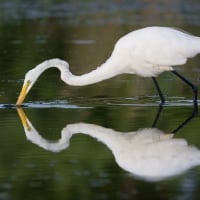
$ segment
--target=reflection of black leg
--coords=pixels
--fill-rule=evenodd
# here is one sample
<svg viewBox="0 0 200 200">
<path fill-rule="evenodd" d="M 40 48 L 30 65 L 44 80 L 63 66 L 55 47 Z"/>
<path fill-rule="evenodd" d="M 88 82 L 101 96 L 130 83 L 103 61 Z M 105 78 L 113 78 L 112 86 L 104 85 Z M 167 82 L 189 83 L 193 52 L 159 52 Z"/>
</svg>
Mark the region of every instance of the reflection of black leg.
<svg viewBox="0 0 200 200">
<path fill-rule="evenodd" d="M 185 120 L 175 129 L 170 133 L 174 133 L 174 134 L 176 133 L 188 123 L 196 116 L 197 116 L 198 112 L 198 105 L 195 103 L 194 102 L 192 113 L 189 117 Z M 163 109 L 163 108 L 162 104 L 161 106 L 159 106 L 156 116 L 152 125 L 152 128 L 155 128 L 156 127 L 160 117 L 161 113 Z"/>
<path fill-rule="evenodd" d="M 152 77 L 152 78 L 157 90 L 161 100 L 161 104 L 159 105 L 163 105 L 165 103 L 165 99 L 162 93 L 157 81 L 155 77 Z"/>
<path fill-rule="evenodd" d="M 164 106 L 160 105 L 157 112 L 156 116 L 152 125 L 152 128 L 155 128 L 160 117 L 160 115 L 163 109 L 163 107 Z"/>
<path fill-rule="evenodd" d="M 172 71 L 172 72 L 187 84 L 192 88 L 194 96 L 194 103 L 197 103 L 198 90 L 197 86 L 196 86 L 184 77 L 177 72 L 176 71 Z"/>
<path fill-rule="evenodd" d="M 196 104 L 194 104 L 193 111 L 191 115 L 183 122 L 175 129 L 171 132 L 175 134 L 176 133 L 182 128 L 196 116 L 197 116 L 198 112 L 198 105 Z"/>
</svg>

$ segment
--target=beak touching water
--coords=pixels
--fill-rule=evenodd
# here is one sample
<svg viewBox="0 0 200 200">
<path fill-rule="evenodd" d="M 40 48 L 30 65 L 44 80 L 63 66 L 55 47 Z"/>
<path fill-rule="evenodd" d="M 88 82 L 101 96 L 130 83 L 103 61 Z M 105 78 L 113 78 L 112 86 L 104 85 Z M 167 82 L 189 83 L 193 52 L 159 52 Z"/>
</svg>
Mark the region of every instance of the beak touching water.
<svg viewBox="0 0 200 200">
<path fill-rule="evenodd" d="M 28 92 L 28 88 L 29 88 L 31 82 L 29 81 L 28 81 L 24 83 L 22 88 L 20 94 L 16 103 L 17 106 L 20 106 L 23 102 Z"/>
</svg>

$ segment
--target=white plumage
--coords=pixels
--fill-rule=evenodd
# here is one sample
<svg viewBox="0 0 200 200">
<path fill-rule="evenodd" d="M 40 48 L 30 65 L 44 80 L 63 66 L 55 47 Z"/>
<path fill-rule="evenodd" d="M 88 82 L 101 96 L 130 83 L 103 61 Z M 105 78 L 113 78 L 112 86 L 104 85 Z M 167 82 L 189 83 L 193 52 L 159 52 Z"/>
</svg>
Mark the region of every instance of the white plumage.
<svg viewBox="0 0 200 200">
<path fill-rule="evenodd" d="M 165 27 L 149 27 L 137 30 L 130 33 L 121 38 L 116 44 L 113 52 L 113 56 L 117 57 L 117 56 L 121 57 L 124 63 L 125 60 L 129 61 L 128 65 L 134 74 L 146 77 L 150 77 L 155 76 L 160 73 L 164 71 L 173 70 L 172 66 L 185 64 L 188 58 L 193 57 L 200 52 L 200 38 L 195 36 L 190 35 L 186 33 L 176 29 Z M 126 59 L 122 58 L 126 56 L 124 55 L 130 55 Z"/>
<path fill-rule="evenodd" d="M 183 77 L 174 70 L 173 66 L 185 64 L 187 59 L 194 56 L 200 52 L 200 38 L 176 29 L 165 27 L 148 27 L 134 31 L 124 36 L 118 40 L 109 59 L 96 69 L 88 73 L 78 76 L 72 74 L 69 70 L 69 64 L 65 61 L 58 59 L 52 59 L 45 61 L 26 73 L 23 87 L 21 91 L 20 95 L 16 104 L 21 106 L 26 96 L 40 75 L 42 73 L 50 67 L 55 67 L 59 69 L 61 73 L 61 79 L 67 84 L 75 86 L 82 86 L 96 83 L 124 73 L 135 74 L 144 77 L 152 77 L 160 96 L 162 103 L 165 101 L 157 82 L 155 78 L 157 75 L 165 71 L 171 71 L 189 85 L 193 90 L 195 103 L 197 100 L 197 87 L 195 86 L 189 81 Z"/>
</svg>

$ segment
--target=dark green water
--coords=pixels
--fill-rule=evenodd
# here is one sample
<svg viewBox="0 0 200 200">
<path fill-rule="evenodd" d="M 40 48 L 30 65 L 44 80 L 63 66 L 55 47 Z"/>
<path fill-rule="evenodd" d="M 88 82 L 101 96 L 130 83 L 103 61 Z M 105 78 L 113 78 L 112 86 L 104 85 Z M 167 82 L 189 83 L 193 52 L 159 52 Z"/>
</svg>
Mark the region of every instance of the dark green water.
<svg viewBox="0 0 200 200">
<path fill-rule="evenodd" d="M 167 100 L 166 106 L 159 112 L 159 98 L 154 87 L 152 80 L 129 75 L 122 75 L 94 85 L 82 87 L 74 87 L 68 86 L 61 82 L 59 72 L 55 69 L 48 70 L 42 75 L 25 100 L 25 105 L 23 109 L 5 107 L 5 105 L 15 103 L 22 85 L 25 73 L 39 63 L 47 59 L 57 57 L 67 60 L 70 64 L 71 71 L 75 74 L 87 73 L 105 61 L 109 56 L 117 39 L 126 33 L 137 28 L 153 25 L 172 26 L 182 28 L 196 35 L 200 35 L 200 3 L 196 1 L 151 2 L 145 1 L 127 1 L 123 3 L 116 1 L 84 1 L 75 1 L 71 2 L 61 1 L 46 1 L 42 3 L 38 1 L 2 1 L 0 5 L 0 133 L 1 140 L 0 151 L 0 200 L 19 199 L 147 199 L 200 199 L 200 130 L 199 115 L 191 117 L 193 111 L 192 100 L 192 93 L 189 88 L 171 73 L 165 73 L 159 76 L 158 80 Z M 200 56 L 189 61 L 185 66 L 176 68 L 199 87 L 200 81 L 199 69 L 200 63 Z M 169 135 L 186 121 L 188 122 L 173 135 Z"/>
</svg>

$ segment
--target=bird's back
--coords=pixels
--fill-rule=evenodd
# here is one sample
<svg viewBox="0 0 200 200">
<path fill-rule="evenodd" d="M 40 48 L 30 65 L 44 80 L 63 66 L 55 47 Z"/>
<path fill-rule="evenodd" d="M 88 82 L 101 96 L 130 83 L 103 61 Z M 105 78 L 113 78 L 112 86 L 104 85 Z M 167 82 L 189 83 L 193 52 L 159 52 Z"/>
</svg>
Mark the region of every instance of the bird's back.
<svg viewBox="0 0 200 200">
<path fill-rule="evenodd" d="M 168 66 L 181 65 L 186 63 L 187 59 L 194 56 L 200 52 L 200 38 L 176 29 L 165 27 L 148 27 L 146 28 L 140 29 L 132 32 L 126 35 L 119 39 L 115 46 L 114 53 L 122 55 L 126 55 L 126 59 L 130 59 L 130 65 L 145 65 L 154 66 Z"/>
</svg>

